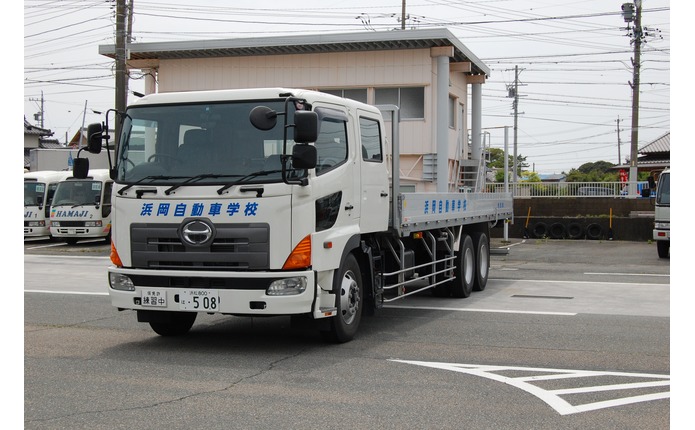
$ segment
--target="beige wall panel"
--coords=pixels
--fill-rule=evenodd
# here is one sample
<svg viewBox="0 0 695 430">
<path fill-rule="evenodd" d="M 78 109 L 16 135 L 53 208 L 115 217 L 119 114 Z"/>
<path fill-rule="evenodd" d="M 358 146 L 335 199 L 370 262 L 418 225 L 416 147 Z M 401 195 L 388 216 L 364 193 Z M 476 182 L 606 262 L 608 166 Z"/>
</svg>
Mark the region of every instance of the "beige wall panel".
<svg viewBox="0 0 695 430">
<path fill-rule="evenodd" d="M 435 132 L 433 126 L 436 101 L 432 85 L 436 80 L 436 62 L 430 57 L 428 49 L 291 55 L 174 60 L 162 60 L 159 69 L 159 92 L 239 88 L 268 87 L 335 88 L 383 86 L 425 86 L 425 120 L 404 120 L 401 124 L 401 153 L 406 154 L 435 153 Z M 451 77 L 450 93 L 458 96 L 465 103 L 467 99 L 467 87 L 465 75 L 455 72 Z M 450 131 L 450 158 L 455 157 L 457 131 Z"/>
</svg>

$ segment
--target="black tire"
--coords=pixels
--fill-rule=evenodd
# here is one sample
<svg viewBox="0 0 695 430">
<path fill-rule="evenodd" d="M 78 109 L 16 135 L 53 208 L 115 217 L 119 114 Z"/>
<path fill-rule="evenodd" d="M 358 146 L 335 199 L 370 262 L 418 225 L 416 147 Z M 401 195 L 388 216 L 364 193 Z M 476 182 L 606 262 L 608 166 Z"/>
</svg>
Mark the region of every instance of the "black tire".
<svg viewBox="0 0 695 430">
<path fill-rule="evenodd" d="M 456 254 L 455 262 L 456 266 L 454 270 L 455 275 L 452 284 L 451 292 L 453 297 L 460 298 L 467 298 L 471 294 L 475 277 L 475 251 L 471 237 L 467 235 L 463 235 L 461 241 L 460 249 Z"/>
<path fill-rule="evenodd" d="M 542 222 L 537 222 L 534 226 L 532 231 L 535 238 L 543 238 L 547 236 L 548 229 L 546 224 Z"/>
<path fill-rule="evenodd" d="M 485 289 L 488 278 L 490 265 L 490 250 L 489 239 L 486 233 L 482 232 L 477 232 L 472 235 L 475 249 L 475 267 L 476 271 L 473 285 L 472 287 L 473 291 L 482 291 Z"/>
<path fill-rule="evenodd" d="M 657 241 L 657 249 L 659 258 L 668 259 L 670 259 L 670 241 Z"/>
<path fill-rule="evenodd" d="M 343 343 L 352 340 L 357 332 L 362 317 L 363 303 L 363 284 L 359 265 L 354 255 L 348 254 L 334 278 L 333 290 L 336 291 L 336 301 L 337 315 L 330 319 L 329 330 L 320 332 L 324 339 L 330 341 L 338 343 Z"/>
<path fill-rule="evenodd" d="M 564 239 L 566 236 L 566 231 L 565 227 L 562 223 L 556 222 L 551 225 L 549 230 L 549 234 L 551 238 L 556 239 Z"/>
<path fill-rule="evenodd" d="M 162 336 L 178 336 L 186 334 L 190 330 L 194 323 L 197 316 L 197 312 L 182 312 L 178 313 L 171 314 L 171 320 L 167 322 L 148 322 L 154 332 Z"/>
<path fill-rule="evenodd" d="M 598 224 L 595 223 L 588 225 L 586 229 L 586 234 L 587 238 L 593 240 L 597 240 L 601 238 L 603 234 L 603 230 L 601 226 Z"/>
<path fill-rule="evenodd" d="M 580 239 L 583 237 L 584 233 L 583 227 L 578 223 L 574 222 L 568 225 L 567 230 L 568 237 L 571 239 Z"/>
</svg>

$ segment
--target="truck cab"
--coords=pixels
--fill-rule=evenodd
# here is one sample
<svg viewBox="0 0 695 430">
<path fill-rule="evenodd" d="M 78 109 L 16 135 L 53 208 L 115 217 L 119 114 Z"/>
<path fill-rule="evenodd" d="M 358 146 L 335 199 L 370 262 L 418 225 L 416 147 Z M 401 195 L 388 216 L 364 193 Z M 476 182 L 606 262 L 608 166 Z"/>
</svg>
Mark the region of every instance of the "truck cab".
<svg viewBox="0 0 695 430">
<path fill-rule="evenodd" d="M 653 234 L 653 239 L 656 241 L 658 254 L 659 258 L 670 258 L 670 169 L 666 169 L 659 175 L 656 192 L 655 201 L 655 220 Z"/>
<path fill-rule="evenodd" d="M 90 172 L 88 177 L 84 178 L 69 177 L 58 183 L 51 206 L 50 215 L 50 227 L 51 235 L 55 238 L 63 240 L 70 244 L 76 244 L 79 239 L 87 239 L 100 238 L 110 242 L 111 224 L 111 196 L 113 185 L 108 169 L 95 169 Z"/>
<path fill-rule="evenodd" d="M 72 175 L 71 171 L 33 171 L 24 174 L 24 239 L 37 238 L 47 238 L 51 237 L 48 220 L 50 219 L 50 208 L 58 183 Z"/>
</svg>

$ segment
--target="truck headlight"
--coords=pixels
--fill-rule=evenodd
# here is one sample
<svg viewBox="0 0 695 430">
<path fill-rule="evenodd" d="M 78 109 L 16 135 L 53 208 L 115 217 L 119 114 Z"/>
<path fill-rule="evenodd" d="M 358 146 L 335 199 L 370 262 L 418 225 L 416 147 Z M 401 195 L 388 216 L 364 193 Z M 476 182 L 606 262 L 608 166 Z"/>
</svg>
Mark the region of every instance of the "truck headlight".
<svg viewBox="0 0 695 430">
<path fill-rule="evenodd" d="M 60 221 L 51 221 L 51 227 L 60 227 Z"/>
<path fill-rule="evenodd" d="M 668 222 L 655 222 L 655 228 L 660 229 L 669 229 L 670 227 L 670 223 Z"/>
<path fill-rule="evenodd" d="M 96 221 L 86 221 L 85 223 L 85 227 L 101 227 L 102 225 L 102 221 L 100 220 Z"/>
<path fill-rule="evenodd" d="M 109 273 L 109 281 L 111 288 L 118 290 L 127 291 L 135 291 L 134 285 L 131 279 L 127 276 L 122 274 L 116 273 Z"/>
<path fill-rule="evenodd" d="M 28 227 L 44 227 L 45 225 L 45 221 L 41 220 L 43 221 L 29 221 L 27 224 Z"/>
<path fill-rule="evenodd" d="M 277 296 L 298 295 L 306 291 L 307 281 L 305 277 L 292 277 L 273 281 L 267 289 L 265 293 L 269 296 Z"/>
</svg>

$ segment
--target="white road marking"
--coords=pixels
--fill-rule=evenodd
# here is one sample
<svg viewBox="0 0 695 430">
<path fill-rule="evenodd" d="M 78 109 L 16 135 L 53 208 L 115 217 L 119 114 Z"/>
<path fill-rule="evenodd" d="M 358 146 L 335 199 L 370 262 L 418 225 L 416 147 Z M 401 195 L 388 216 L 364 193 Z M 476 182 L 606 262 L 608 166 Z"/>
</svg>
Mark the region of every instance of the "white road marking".
<svg viewBox="0 0 695 430">
<path fill-rule="evenodd" d="M 580 284 L 596 285 L 598 281 L 581 281 L 549 280 L 525 279 L 516 279 L 494 278 L 489 278 L 488 281 L 503 282 L 514 282 L 537 283 L 564 284 Z M 601 282 L 600 284 L 604 286 L 617 285 L 637 286 L 656 287 L 661 287 L 670 284 L 662 283 L 646 283 L 624 282 Z"/>
<path fill-rule="evenodd" d="M 631 276 L 654 277 L 670 277 L 670 274 L 655 274 L 633 273 L 626 273 L 604 272 L 585 272 L 584 275 L 593 275 L 624 276 Z"/>
<path fill-rule="evenodd" d="M 514 310 L 483 309 L 467 308 L 434 307 L 422 306 L 389 305 L 384 305 L 383 308 L 400 309 L 410 309 L 433 310 L 449 311 L 472 312 L 506 313 L 513 314 L 523 314 L 546 315 L 571 316 L 576 316 L 578 313 L 560 312 L 530 311 Z"/>
<path fill-rule="evenodd" d="M 613 392 L 623 390 L 662 387 L 670 387 L 670 375 L 638 373 L 612 372 L 541 368 L 530 368 L 510 366 L 497 366 L 443 363 L 392 359 L 391 361 L 463 373 L 490 379 L 516 387 L 536 396 L 554 409 L 561 415 L 566 415 L 642 402 L 666 399 L 670 399 L 670 390 L 648 394 L 631 396 L 601 401 L 574 405 L 559 396 L 583 393 Z M 640 379 L 639 382 L 623 384 L 610 384 L 574 387 L 551 390 L 547 390 L 532 384 L 531 382 L 552 380 L 584 378 L 610 377 L 610 376 Z M 517 377 L 509 377 L 496 373 L 511 370 L 519 372 L 541 373 L 536 375 Z"/>
<path fill-rule="evenodd" d="M 77 295 L 88 295 L 103 296 L 107 296 L 110 294 L 107 292 L 88 292 L 66 291 L 61 291 L 39 290 L 24 290 L 25 293 L 30 293 L 53 294 Z"/>
</svg>

